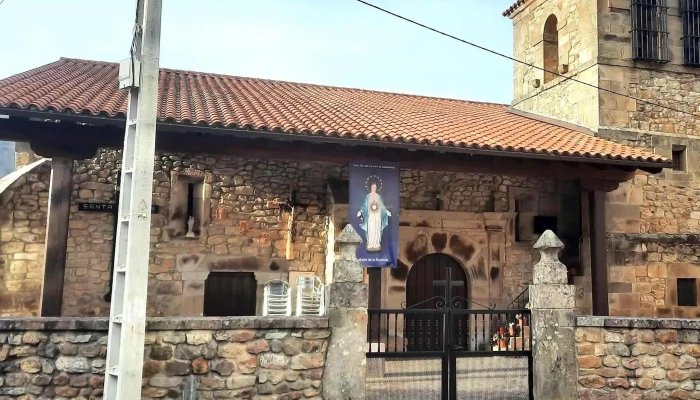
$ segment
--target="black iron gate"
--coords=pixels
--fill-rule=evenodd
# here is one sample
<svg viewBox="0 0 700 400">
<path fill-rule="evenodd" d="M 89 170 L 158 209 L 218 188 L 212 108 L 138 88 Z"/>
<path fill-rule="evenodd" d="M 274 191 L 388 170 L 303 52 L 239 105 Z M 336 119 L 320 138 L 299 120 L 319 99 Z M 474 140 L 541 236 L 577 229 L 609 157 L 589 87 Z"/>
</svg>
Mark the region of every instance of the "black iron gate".
<svg viewBox="0 0 700 400">
<path fill-rule="evenodd" d="M 410 307 L 399 309 L 369 309 L 367 364 L 367 398 L 387 400 L 411 399 L 420 400 L 455 400 L 460 399 L 513 400 L 532 399 L 532 360 L 529 310 L 465 309 L 464 305 L 469 303 L 467 299 L 452 295 L 454 287 L 461 283 L 452 281 L 452 273 L 448 270 L 446 279 L 433 282 L 435 286 L 444 288 L 444 296 L 437 296 Z"/>
</svg>

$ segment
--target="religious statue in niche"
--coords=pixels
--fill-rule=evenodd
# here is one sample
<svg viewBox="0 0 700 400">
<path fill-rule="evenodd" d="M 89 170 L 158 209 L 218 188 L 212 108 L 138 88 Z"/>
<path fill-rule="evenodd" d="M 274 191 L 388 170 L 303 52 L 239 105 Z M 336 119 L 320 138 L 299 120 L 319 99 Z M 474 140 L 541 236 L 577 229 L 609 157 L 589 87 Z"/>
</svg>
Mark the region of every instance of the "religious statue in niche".
<svg viewBox="0 0 700 400">
<path fill-rule="evenodd" d="M 366 179 L 365 185 L 368 192 L 362 205 L 357 214 L 360 224 L 361 229 L 365 231 L 367 240 L 366 245 L 367 252 L 380 252 L 382 244 L 382 236 L 383 230 L 388 226 L 388 220 L 392 215 L 390 211 L 386 208 L 380 193 L 382 189 L 382 182 L 379 177 L 372 175 Z"/>
<path fill-rule="evenodd" d="M 196 237 L 194 231 L 193 231 L 195 220 L 193 216 L 190 216 L 187 221 L 187 232 L 185 236 L 187 238 L 194 238 Z"/>
</svg>

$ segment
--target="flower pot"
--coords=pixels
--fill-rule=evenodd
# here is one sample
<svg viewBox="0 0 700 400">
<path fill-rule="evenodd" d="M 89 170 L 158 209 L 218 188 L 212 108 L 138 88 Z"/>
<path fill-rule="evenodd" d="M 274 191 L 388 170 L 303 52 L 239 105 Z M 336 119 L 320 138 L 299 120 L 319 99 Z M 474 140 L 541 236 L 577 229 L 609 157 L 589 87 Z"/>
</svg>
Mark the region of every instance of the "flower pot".
<svg viewBox="0 0 700 400">
<path fill-rule="evenodd" d="M 506 348 L 507 344 L 506 345 L 506 340 L 504 339 L 500 339 L 499 342 L 499 348 L 504 349 Z"/>
<path fill-rule="evenodd" d="M 514 326 L 510 325 L 509 328 L 508 332 L 510 336 L 515 336 L 514 330 Z"/>
</svg>

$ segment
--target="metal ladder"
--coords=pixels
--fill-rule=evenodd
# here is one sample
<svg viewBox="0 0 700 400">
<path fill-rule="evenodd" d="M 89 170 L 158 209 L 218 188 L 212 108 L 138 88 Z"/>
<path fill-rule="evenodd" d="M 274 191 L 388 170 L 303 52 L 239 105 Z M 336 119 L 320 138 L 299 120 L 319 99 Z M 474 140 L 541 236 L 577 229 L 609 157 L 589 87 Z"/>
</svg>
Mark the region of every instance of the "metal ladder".
<svg viewBox="0 0 700 400">
<path fill-rule="evenodd" d="M 123 153 L 121 183 L 117 228 L 115 240 L 115 254 L 108 343 L 104 396 L 104 400 L 125 400 L 140 399 L 143 362 L 149 260 L 153 170 L 155 149 L 159 63 L 161 0 L 137 0 L 136 23 L 131 51 L 131 68 L 127 117 Z M 140 69 L 135 67 L 140 61 Z"/>
</svg>

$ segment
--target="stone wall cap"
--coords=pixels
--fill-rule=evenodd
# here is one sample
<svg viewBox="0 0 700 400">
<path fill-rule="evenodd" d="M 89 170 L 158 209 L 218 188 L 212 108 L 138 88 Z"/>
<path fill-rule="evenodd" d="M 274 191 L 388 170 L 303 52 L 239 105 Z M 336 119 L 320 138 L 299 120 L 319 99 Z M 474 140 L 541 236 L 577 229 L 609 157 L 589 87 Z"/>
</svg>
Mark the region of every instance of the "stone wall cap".
<svg viewBox="0 0 700 400">
<path fill-rule="evenodd" d="M 351 224 L 347 224 L 340 234 L 336 241 L 339 243 L 354 244 L 358 244 L 362 243 L 362 240 Z"/>
<path fill-rule="evenodd" d="M 587 327 L 603 327 L 605 318 L 604 317 L 588 316 L 578 316 L 576 319 L 576 326 Z"/>
<path fill-rule="evenodd" d="M 562 248 L 564 248 L 564 245 L 554 232 L 550 230 L 546 230 L 539 238 L 535 244 L 534 249 Z"/>
<path fill-rule="evenodd" d="M 694 319 L 647 318 L 643 317 L 613 317 L 591 316 L 578 316 L 576 319 L 576 327 L 604 327 L 627 328 L 650 329 L 700 329 L 700 320 Z"/>
<path fill-rule="evenodd" d="M 329 328 L 328 317 L 261 317 L 253 316 L 251 317 L 168 317 L 148 318 L 146 324 L 146 331 L 175 330 L 210 330 L 233 329 L 318 329 Z M 23 331 L 27 330 L 46 331 L 106 331 L 110 328 L 108 318 L 84 317 L 29 317 L 27 318 L 0 318 L 0 331 Z"/>
</svg>

